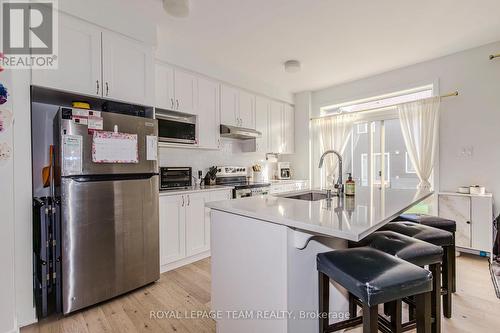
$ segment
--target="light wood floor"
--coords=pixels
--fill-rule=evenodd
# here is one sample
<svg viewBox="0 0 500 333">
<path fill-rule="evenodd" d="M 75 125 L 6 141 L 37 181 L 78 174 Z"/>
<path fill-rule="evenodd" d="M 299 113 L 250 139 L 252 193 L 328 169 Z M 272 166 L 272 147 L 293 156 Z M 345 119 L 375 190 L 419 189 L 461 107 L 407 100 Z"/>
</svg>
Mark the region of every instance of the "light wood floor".
<svg viewBox="0 0 500 333">
<path fill-rule="evenodd" d="M 150 311 L 162 311 L 174 310 L 182 312 L 195 310 L 210 310 L 210 262 L 208 258 L 190 265 L 163 274 L 158 282 L 89 309 L 81 311 L 63 318 L 55 318 L 38 323 L 22 329 L 21 333 L 50 332 L 58 333 L 95 332 L 187 332 L 191 333 L 210 332 L 215 332 L 215 322 L 210 319 L 150 319 Z M 489 272 L 487 260 L 475 257 L 463 255 L 458 257 L 457 272 L 458 290 L 454 296 L 453 319 L 443 319 L 443 332 L 470 333 L 487 333 L 500 332 L 500 300 L 496 298 Z M 349 332 L 361 332 L 360 327 Z"/>
</svg>

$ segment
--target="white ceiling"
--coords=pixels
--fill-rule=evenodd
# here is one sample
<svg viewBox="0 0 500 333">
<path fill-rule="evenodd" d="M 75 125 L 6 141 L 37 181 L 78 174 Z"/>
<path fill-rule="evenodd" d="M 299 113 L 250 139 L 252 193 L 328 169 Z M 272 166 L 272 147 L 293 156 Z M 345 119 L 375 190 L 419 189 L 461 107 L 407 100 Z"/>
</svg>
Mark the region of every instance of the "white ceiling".
<svg viewBox="0 0 500 333">
<path fill-rule="evenodd" d="M 232 71 L 291 92 L 316 89 L 368 76 L 500 40 L 500 1 L 496 0 L 426 0 L 412 1 L 390 0 L 191 0 L 191 15 L 186 19 L 173 18 L 164 13 L 159 15 L 162 43 L 225 70 Z M 299 59 L 302 63 L 302 72 L 293 74 L 284 73 L 282 64 L 289 59 Z"/>
</svg>

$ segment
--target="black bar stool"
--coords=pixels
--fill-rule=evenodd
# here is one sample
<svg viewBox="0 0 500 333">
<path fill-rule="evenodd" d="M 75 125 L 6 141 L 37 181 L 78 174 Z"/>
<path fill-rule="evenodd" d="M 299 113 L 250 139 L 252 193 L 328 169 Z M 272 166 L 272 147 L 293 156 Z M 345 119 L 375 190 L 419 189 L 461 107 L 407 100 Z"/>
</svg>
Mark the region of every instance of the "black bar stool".
<svg viewBox="0 0 500 333">
<path fill-rule="evenodd" d="M 455 259 L 455 254 L 454 237 L 450 232 L 431 227 L 424 225 L 411 222 L 399 221 L 389 223 L 379 230 L 391 231 L 395 232 L 424 241 L 443 248 L 444 253 L 443 257 L 441 274 L 443 290 L 442 289 L 443 301 L 443 313 L 446 318 L 452 318 L 452 294 L 453 272 L 452 265 Z"/>
<path fill-rule="evenodd" d="M 443 251 L 441 247 L 398 233 L 390 231 L 377 231 L 357 243 L 350 243 L 350 247 L 357 247 L 364 246 L 372 248 L 394 256 L 421 267 L 428 266 L 433 276 L 433 288 L 431 296 L 431 304 L 432 308 L 431 312 L 433 320 L 432 327 L 432 332 L 437 333 L 441 332 L 441 263 L 443 256 Z M 379 319 L 386 325 L 390 327 L 392 331 L 398 333 L 413 329 L 415 324 L 413 319 L 403 325 L 402 320 L 402 305 L 401 301 L 395 301 L 390 304 L 386 303 L 388 310 L 386 314 L 390 315 L 391 319 L 390 324 L 382 317 Z M 350 316 L 356 316 L 357 311 L 356 304 L 350 296 Z"/>
<path fill-rule="evenodd" d="M 432 227 L 450 232 L 453 234 L 453 247 L 455 247 L 456 221 L 435 216 L 428 215 L 424 214 L 402 214 L 397 218 L 393 221 L 405 221 L 412 222 Z M 452 282 L 451 289 L 454 294 L 456 291 L 456 257 L 454 253 L 450 266 L 451 268 L 452 278 Z"/>
<path fill-rule="evenodd" d="M 424 269 L 396 257 L 368 247 L 361 247 L 357 248 L 345 249 L 317 254 L 317 267 L 319 274 L 319 333 L 333 332 L 363 324 L 363 333 L 373 333 L 378 332 L 378 305 L 412 296 L 415 296 L 417 333 L 429 333 L 431 329 L 431 304 L 432 274 Z M 351 318 L 347 320 L 329 325 L 329 283 L 330 279 L 336 282 L 361 301 L 363 310 L 363 316 Z"/>
</svg>

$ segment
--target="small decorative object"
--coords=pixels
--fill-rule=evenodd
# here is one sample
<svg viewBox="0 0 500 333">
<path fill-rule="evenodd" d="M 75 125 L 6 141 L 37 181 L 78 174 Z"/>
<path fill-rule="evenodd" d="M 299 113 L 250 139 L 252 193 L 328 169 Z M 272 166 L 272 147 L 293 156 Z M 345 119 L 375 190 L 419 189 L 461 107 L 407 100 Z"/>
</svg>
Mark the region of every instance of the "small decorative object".
<svg viewBox="0 0 500 333">
<path fill-rule="evenodd" d="M 12 114 L 13 113 L 8 110 L 3 109 L 0 109 L 0 133 L 6 130 L 12 123 L 12 118 L 13 118 Z"/>
<path fill-rule="evenodd" d="M 4 143 L 0 143 L 0 161 L 2 161 L 9 160 L 11 157 L 11 148 L 7 143 L 3 142 Z"/>
<path fill-rule="evenodd" d="M 8 94 L 7 88 L 2 84 L 0 82 L 0 105 L 2 105 L 6 103 L 7 102 Z"/>
<path fill-rule="evenodd" d="M 0 53 L 0 59 L 4 59 L 5 57 L 3 53 L 1 51 Z M 4 69 L 0 64 L 0 72 L 4 71 Z"/>
<path fill-rule="evenodd" d="M 90 104 L 87 102 L 79 101 L 75 101 L 71 103 L 73 108 L 86 109 L 90 109 Z"/>
<path fill-rule="evenodd" d="M 484 186 L 475 185 L 470 187 L 470 194 L 475 195 L 484 195 L 486 191 Z"/>
<path fill-rule="evenodd" d="M 253 178 L 255 182 L 264 182 L 263 172 L 262 171 L 262 167 L 259 165 L 257 164 L 252 166 L 253 172 Z"/>
</svg>

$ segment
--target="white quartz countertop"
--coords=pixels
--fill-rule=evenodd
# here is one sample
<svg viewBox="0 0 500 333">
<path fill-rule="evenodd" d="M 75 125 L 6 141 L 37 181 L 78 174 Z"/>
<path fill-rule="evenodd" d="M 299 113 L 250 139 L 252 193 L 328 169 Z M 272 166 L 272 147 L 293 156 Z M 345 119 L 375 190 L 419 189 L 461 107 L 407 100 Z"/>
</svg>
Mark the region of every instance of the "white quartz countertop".
<svg viewBox="0 0 500 333">
<path fill-rule="evenodd" d="M 333 197 L 329 205 L 328 200 L 309 201 L 280 197 L 280 195 L 287 195 L 304 193 L 309 191 L 289 192 L 285 194 L 260 196 L 207 203 L 207 207 L 213 209 L 286 226 L 319 235 L 336 237 L 354 241 L 358 241 L 381 227 L 411 207 L 430 196 L 434 192 L 427 190 L 383 189 L 377 187 L 371 188 L 357 188 L 355 197 Z"/>
<path fill-rule="evenodd" d="M 198 192 L 220 191 L 223 190 L 231 190 L 235 187 L 228 186 L 216 185 L 212 185 L 208 186 L 194 186 L 183 188 L 164 190 L 160 191 L 160 196 L 173 195 L 184 194 L 188 194 Z"/>
</svg>

